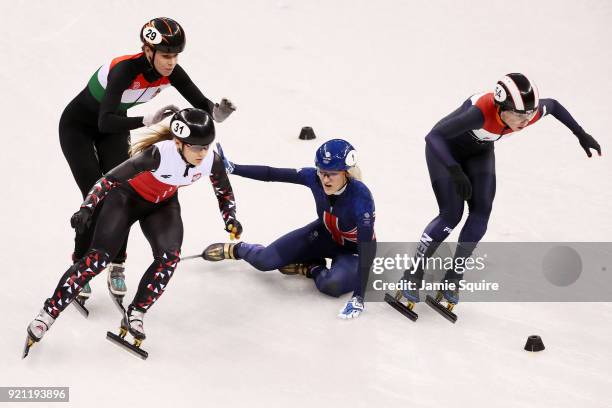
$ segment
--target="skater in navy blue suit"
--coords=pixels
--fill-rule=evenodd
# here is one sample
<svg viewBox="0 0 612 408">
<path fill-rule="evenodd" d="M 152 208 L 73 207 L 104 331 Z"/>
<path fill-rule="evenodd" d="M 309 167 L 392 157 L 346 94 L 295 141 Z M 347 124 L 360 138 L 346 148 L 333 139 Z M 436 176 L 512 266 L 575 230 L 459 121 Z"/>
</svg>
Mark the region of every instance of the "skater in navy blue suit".
<svg viewBox="0 0 612 408">
<path fill-rule="evenodd" d="M 460 107 L 437 123 L 426 137 L 426 160 L 432 185 L 439 207 L 439 213 L 423 231 L 416 257 L 422 260 L 432 255 L 440 243 L 444 241 L 461 220 L 464 209 L 464 201 L 468 202 L 469 214 L 460 234 L 455 259 L 469 257 L 486 231 L 496 189 L 494 142 L 535 123 L 546 115 L 552 115 L 574 133 L 588 157 L 592 156 L 590 149 L 596 150 L 601 157 L 601 149 L 597 141 L 584 130 L 561 104 L 553 99 L 539 99 L 537 87 L 521 74 L 512 72 L 498 81 L 494 92 L 474 95 L 463 103 Z M 411 283 L 412 289 L 403 290 L 396 298 L 403 296 L 408 300 L 408 306 L 412 308 L 419 299 L 418 289 L 423 277 L 423 263 L 419 263 L 418 267 L 406 271 L 403 280 Z M 443 281 L 453 283 L 454 290 L 442 290 L 441 294 L 451 306 L 458 302 L 458 284 L 463 275 L 450 268 Z"/>
<path fill-rule="evenodd" d="M 226 168 L 229 173 L 257 180 L 283 182 L 303 185 L 310 188 L 316 203 L 317 219 L 309 224 L 286 234 L 267 246 L 242 242 L 238 243 L 219 243 L 210 245 L 204 252 L 204 258 L 210 261 L 219 261 L 225 259 L 243 259 L 258 270 L 267 271 L 278 269 L 285 274 L 301 274 L 313 279 L 320 292 L 336 297 L 352 291 L 353 296 L 339 314 L 341 318 L 356 318 L 363 310 L 363 298 L 368 272 L 375 254 L 375 240 L 374 231 L 375 211 L 373 198 L 365 184 L 358 180 L 354 147 L 342 139 L 334 139 L 323 144 L 317 151 L 315 159 L 316 168 L 306 168 L 296 169 L 234 164 L 225 158 Z M 325 258 L 332 258 L 331 268 L 327 268 Z"/>
</svg>

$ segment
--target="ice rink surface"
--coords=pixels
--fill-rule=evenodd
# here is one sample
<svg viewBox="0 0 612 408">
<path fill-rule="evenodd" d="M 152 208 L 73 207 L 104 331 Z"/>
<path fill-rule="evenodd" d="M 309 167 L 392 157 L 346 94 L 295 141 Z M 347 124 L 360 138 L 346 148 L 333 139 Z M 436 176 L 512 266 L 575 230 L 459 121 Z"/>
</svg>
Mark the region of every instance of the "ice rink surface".
<svg viewBox="0 0 612 408">
<path fill-rule="evenodd" d="M 415 241 L 437 211 L 425 164 L 423 138 L 432 125 L 474 93 L 491 89 L 500 75 L 520 70 L 535 80 L 543 97 L 557 98 L 602 145 L 605 156 L 587 159 L 574 136 L 552 117 L 496 145 L 498 192 L 485 241 L 609 241 L 612 229 L 609 136 L 606 123 L 612 110 L 611 2 L 527 1 L 239 1 L 227 2 L 197 1 L 106 1 L 16 1 L 0 3 L 2 21 L 0 79 L 3 83 L 0 107 L 4 120 L 2 159 L 2 302 L 0 346 L 0 386 L 70 386 L 70 405 L 77 407 L 141 406 L 158 407 L 373 407 L 612 407 L 611 304 L 601 303 L 469 303 L 458 305 L 459 322 L 453 326 L 424 305 L 419 305 L 420 320 L 414 325 L 385 304 L 369 303 L 361 318 L 347 322 L 335 318 L 346 297 L 335 299 L 319 294 L 310 280 L 256 271 L 243 262 L 207 264 L 199 260 L 181 263 L 165 295 L 146 317 L 148 361 L 142 362 L 105 340 L 106 330 L 116 330 L 120 317 L 106 293 L 105 274 L 94 280 L 88 321 L 70 307 L 25 361 L 20 358 L 26 328 L 69 264 L 73 234 L 68 221 L 82 200 L 59 146 L 57 127 L 62 108 L 81 90 L 98 67 L 115 56 L 139 52 L 138 31 L 146 19 L 157 16 L 175 17 L 186 30 L 188 43 L 179 61 L 202 91 L 213 100 L 230 97 L 239 110 L 216 129 L 227 155 L 236 163 L 296 167 L 312 165 L 315 149 L 324 139 L 343 137 L 355 144 L 365 179 L 375 198 L 377 210 L 376 234 L 379 241 Z M 265 243 L 316 218 L 309 190 L 299 186 L 268 184 L 232 177 L 245 241 Z M 202 182 L 180 191 L 185 231 L 183 255 L 198 253 L 209 243 L 227 239 L 209 182 Z M 151 259 L 149 247 L 137 225 L 130 236 L 127 281 L 131 296 Z M 187 104 L 172 88 L 151 102 L 130 111 L 135 116 L 170 103 Z M 539 354 L 521 350 L 530 334 L 541 334 L 547 349 Z M 301 126 L 312 126 L 319 139 L 307 142 L 296 139 Z"/>
</svg>

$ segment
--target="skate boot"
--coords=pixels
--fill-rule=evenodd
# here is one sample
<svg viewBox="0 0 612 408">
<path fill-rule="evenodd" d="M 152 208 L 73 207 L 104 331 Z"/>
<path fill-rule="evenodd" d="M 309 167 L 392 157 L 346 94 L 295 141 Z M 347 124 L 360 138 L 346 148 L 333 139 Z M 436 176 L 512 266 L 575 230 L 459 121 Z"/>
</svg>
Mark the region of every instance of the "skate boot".
<svg viewBox="0 0 612 408">
<path fill-rule="evenodd" d="M 289 264 L 282 267 L 278 269 L 282 274 L 289 275 L 298 275 L 298 274 L 310 279 L 313 277 L 313 272 L 326 266 L 318 263 L 313 264 L 307 263 L 295 263 L 293 264 Z"/>
<path fill-rule="evenodd" d="M 205 260 L 214 262 L 223 260 L 228 259 L 232 259 L 237 260 L 236 247 L 241 243 L 215 243 L 210 245 L 206 248 L 202 254 L 202 256 Z"/>
<path fill-rule="evenodd" d="M 139 347 L 142 342 L 146 337 L 144 330 L 143 321 L 145 313 L 140 311 L 136 309 L 132 306 L 130 306 L 127 311 L 123 318 L 121 323 L 120 334 L 121 337 L 124 338 L 128 331 L 135 338 L 134 346 Z"/>
<path fill-rule="evenodd" d="M 395 296 L 385 292 L 384 301 L 406 317 L 413 321 L 418 320 L 418 314 L 414 310 L 415 304 L 420 301 L 419 294 L 419 288 L 421 284 L 422 278 L 417 278 L 415 274 L 411 274 L 409 270 L 407 270 L 399 281 L 400 289 L 396 291 Z M 402 302 L 403 298 L 408 302 L 405 306 Z"/>
<path fill-rule="evenodd" d="M 457 316 L 453 311 L 453 309 L 459 300 L 459 285 L 460 279 L 456 277 L 452 276 L 451 277 L 447 271 L 447 274 L 441 282 L 443 284 L 443 288 L 437 292 L 435 299 L 428 295 L 426 299 L 427 304 L 452 323 L 457 322 Z M 446 301 L 446 305 L 442 305 L 442 301 Z"/>
<path fill-rule="evenodd" d="M 77 299 L 83 306 L 90 297 L 91 295 L 91 289 L 88 281 L 82 288 L 82 289 L 79 294 L 78 293 Z"/>
<path fill-rule="evenodd" d="M 113 296 L 123 298 L 127 292 L 125 281 L 124 268 L 123 264 L 110 263 L 108 269 L 107 282 L 109 291 Z"/>
<path fill-rule="evenodd" d="M 444 289 L 440 290 L 437 295 L 436 300 L 441 301 L 442 299 L 446 300 L 450 307 L 449 311 L 453 309 L 451 308 L 459 302 L 459 279 L 455 278 L 446 278 L 441 281 L 444 285 Z"/>
<path fill-rule="evenodd" d="M 406 275 L 398 282 L 402 285 L 402 289 L 396 293 L 396 298 L 401 292 L 400 300 L 402 295 L 407 301 L 408 303 L 408 308 L 412 310 L 415 304 L 420 301 L 419 294 L 419 288 L 421 284 L 422 279 L 418 279 L 414 274 L 409 274 L 407 277 Z"/>
<path fill-rule="evenodd" d="M 28 325 L 26 339 L 22 355 L 22 358 L 26 358 L 29 353 L 30 348 L 36 343 L 39 342 L 52 325 L 54 322 L 56 320 L 43 309 L 41 310 L 34 320 Z"/>
<path fill-rule="evenodd" d="M 119 305 L 124 315 L 120 323 L 119 335 L 116 334 L 109 331 L 107 333 L 107 339 L 117 345 L 142 359 L 148 359 L 148 352 L 141 348 L 141 344 L 146 337 L 144 331 L 143 323 L 144 313 L 135 309 L 133 306 L 129 306 L 127 312 L 120 303 Z M 132 335 L 134 339 L 133 344 L 129 343 L 125 338 L 128 332 Z"/>
<path fill-rule="evenodd" d="M 41 310 L 34 320 L 30 323 L 27 329 L 28 334 L 31 339 L 35 342 L 39 342 L 55 321 L 56 320 L 43 309 Z"/>
</svg>

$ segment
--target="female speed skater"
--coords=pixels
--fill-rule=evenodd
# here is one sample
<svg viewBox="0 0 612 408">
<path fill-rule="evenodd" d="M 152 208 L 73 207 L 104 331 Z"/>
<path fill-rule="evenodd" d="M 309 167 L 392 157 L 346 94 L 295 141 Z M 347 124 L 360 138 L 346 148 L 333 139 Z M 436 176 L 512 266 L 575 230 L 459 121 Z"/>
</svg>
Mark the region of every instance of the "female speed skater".
<svg viewBox="0 0 612 408">
<path fill-rule="evenodd" d="M 427 226 L 421 236 L 415 259 L 423 260 L 431 256 L 461 220 L 465 201 L 468 203 L 469 215 L 461 231 L 457 248 L 454 256 L 455 260 L 469 257 L 486 231 L 496 190 L 494 142 L 535 123 L 547 115 L 553 116 L 571 130 L 589 158 L 593 155 L 589 149 L 594 149 L 601 157 L 601 148 L 597 141 L 582 128 L 559 102 L 553 99 L 539 99 L 537 87 L 524 74 L 510 72 L 497 82 L 494 92 L 477 94 L 469 98 L 456 110 L 438 122 L 426 137 L 425 155 L 432 186 L 439 206 L 439 214 Z M 396 293 L 396 300 L 400 301 L 402 297 L 407 300 L 410 311 L 419 300 L 419 291 L 424 273 L 422 261 L 417 266 L 406 271 L 400 283 L 404 289 Z M 459 282 L 463 275 L 449 268 L 444 278 L 445 288 L 438 293 L 437 301 L 445 300 L 450 311 L 459 301 Z"/>
<path fill-rule="evenodd" d="M 124 336 L 128 331 L 134 338 L 137 347 L 145 337 L 143 323 L 144 315 L 163 293 L 178 264 L 183 236 L 183 228 L 177 191 L 179 187 L 190 185 L 202 177 L 209 175 L 216 195 L 226 231 L 230 232 L 230 237 L 239 237 L 242 231 L 241 223 L 236 220 L 234 195 L 221 157 L 217 153 L 209 154 L 209 147 L 215 137 L 214 121 L 206 111 L 189 107 L 176 113 L 167 128 L 142 140 L 133 147 L 132 157 L 110 171 L 95 183 L 79 209 L 71 218 L 71 225 L 78 230 L 84 229 L 91 221 L 95 210 L 104 199 L 105 204 L 101 209 L 91 245 L 84 256 L 75 262 L 65 273 L 37 316 L 27 327 L 28 341 L 25 355 L 31 345 L 41 339 L 62 312 L 75 298 L 87 283 L 104 269 L 121 248 L 124 239 L 133 223 L 139 221 L 143 232 L 152 247 L 154 260 L 141 279 L 137 292 L 121 322 L 121 331 Z"/>
<path fill-rule="evenodd" d="M 216 105 L 205 97 L 178 63 L 178 56 L 184 49 L 186 41 L 185 33 L 180 24 L 170 18 L 160 17 L 149 21 L 141 28 L 142 53 L 117 57 L 100 67 L 93 75 L 84 89 L 67 105 L 60 119 L 59 130 L 61 148 L 84 198 L 97 180 L 110 170 L 129 158 L 130 130 L 155 124 L 178 110 L 173 104 L 141 117 L 127 117 L 127 109 L 149 101 L 171 84 L 190 104 L 207 112 L 218 122 L 225 120 L 236 108 L 226 98 Z M 124 263 L 126 256 L 127 234 L 126 241 L 109 265 L 107 283 L 112 294 L 122 296 L 127 292 L 124 277 Z M 90 245 L 94 227 L 76 233 L 73 261 L 82 258 Z M 92 293 L 87 284 L 79 295 L 83 301 Z M 98 216 L 99 210 L 93 214 L 93 226 Z"/>
<path fill-rule="evenodd" d="M 355 150 L 349 142 L 341 139 L 334 139 L 324 143 L 316 152 L 314 168 L 294 169 L 235 164 L 224 158 L 222 148 L 218 146 L 229 173 L 257 180 L 283 182 L 303 185 L 311 189 L 316 205 L 317 219 L 309 224 L 286 234 L 267 246 L 245 243 L 214 243 L 204 250 L 203 257 L 210 261 L 220 261 L 226 259 L 244 260 L 260 271 L 268 271 L 277 269 L 286 274 L 301 274 L 314 280 L 316 286 L 321 292 L 336 297 L 352 291 L 353 295 L 337 316 L 346 319 L 356 317 L 364 310 L 363 298 L 369 270 L 375 256 L 375 238 L 374 233 L 375 211 L 373 198 L 367 186 L 359 180 L 359 170 L 356 166 Z M 331 268 L 327 269 L 325 258 L 332 258 Z"/>
</svg>

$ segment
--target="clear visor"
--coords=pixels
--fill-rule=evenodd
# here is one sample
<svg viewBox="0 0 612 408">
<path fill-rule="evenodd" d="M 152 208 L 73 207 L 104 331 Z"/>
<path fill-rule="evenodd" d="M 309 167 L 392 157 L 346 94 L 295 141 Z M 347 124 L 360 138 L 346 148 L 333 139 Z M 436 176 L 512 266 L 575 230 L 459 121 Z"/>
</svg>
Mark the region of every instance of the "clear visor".
<svg viewBox="0 0 612 408">
<path fill-rule="evenodd" d="M 531 120 L 536 114 L 537 113 L 537 109 L 532 110 L 523 112 L 509 111 L 507 113 L 518 120 Z"/>
<path fill-rule="evenodd" d="M 342 174 L 344 172 L 340 171 L 328 171 L 322 170 L 317 168 L 317 174 L 322 178 L 327 178 L 325 177 L 332 179 L 336 178 Z"/>
<path fill-rule="evenodd" d="M 184 146 L 189 150 L 193 152 L 197 153 L 201 152 L 205 150 L 208 150 L 210 145 L 194 145 L 186 143 L 184 143 Z"/>
</svg>

